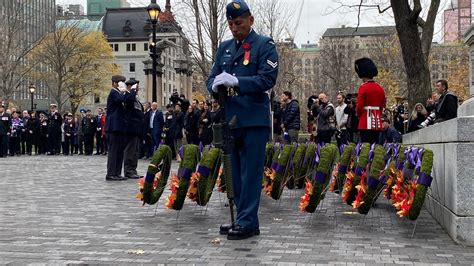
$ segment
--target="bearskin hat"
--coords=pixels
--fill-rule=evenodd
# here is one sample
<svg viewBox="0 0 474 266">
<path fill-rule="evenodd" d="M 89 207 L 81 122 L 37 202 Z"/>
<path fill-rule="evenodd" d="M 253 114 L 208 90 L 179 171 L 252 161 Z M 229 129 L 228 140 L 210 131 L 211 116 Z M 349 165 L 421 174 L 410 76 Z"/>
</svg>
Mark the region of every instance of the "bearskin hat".
<svg viewBox="0 0 474 266">
<path fill-rule="evenodd" d="M 360 78 L 364 78 L 362 77 L 368 78 L 372 78 L 376 76 L 377 76 L 378 72 L 377 68 L 375 64 L 371 59 L 364 57 L 363 58 L 357 59 L 355 62 L 355 70 L 359 77 Z"/>
</svg>

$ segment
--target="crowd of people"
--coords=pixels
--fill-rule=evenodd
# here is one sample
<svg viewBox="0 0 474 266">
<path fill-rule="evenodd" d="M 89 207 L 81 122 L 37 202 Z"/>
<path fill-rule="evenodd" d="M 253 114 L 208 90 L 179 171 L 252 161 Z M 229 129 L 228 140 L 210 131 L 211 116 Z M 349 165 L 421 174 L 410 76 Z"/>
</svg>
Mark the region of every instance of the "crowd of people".
<svg viewBox="0 0 474 266">
<path fill-rule="evenodd" d="M 378 144 L 391 143 L 401 143 L 403 134 L 410 133 L 433 124 L 439 123 L 457 117 L 458 98 L 450 91 L 446 80 L 438 80 L 435 84 L 435 90 L 425 104 L 419 103 L 415 104 L 411 112 L 407 110 L 406 103 L 390 108 L 383 108 L 381 129 L 377 134 Z M 307 132 L 311 133 L 310 140 L 320 143 L 328 143 L 335 139 L 338 145 L 360 141 L 359 128 L 359 118 L 356 112 L 358 94 L 345 94 L 341 91 L 337 93 L 335 105 L 330 102 L 326 93 L 310 96 L 307 103 Z M 273 134 L 275 140 L 293 143 L 298 141 L 298 133 L 301 127 L 300 106 L 297 100 L 293 99 L 291 92 L 286 91 L 281 95 L 273 97 Z"/>
</svg>

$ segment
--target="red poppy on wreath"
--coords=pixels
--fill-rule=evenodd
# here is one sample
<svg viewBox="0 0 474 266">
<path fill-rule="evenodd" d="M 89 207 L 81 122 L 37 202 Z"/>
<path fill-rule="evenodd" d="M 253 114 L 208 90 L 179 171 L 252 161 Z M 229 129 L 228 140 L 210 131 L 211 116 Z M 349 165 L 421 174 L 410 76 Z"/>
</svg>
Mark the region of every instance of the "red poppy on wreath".
<svg viewBox="0 0 474 266">
<path fill-rule="evenodd" d="M 244 43 L 243 42 L 242 47 L 244 50 L 245 51 L 251 50 L 249 49 L 251 48 L 249 43 Z"/>
</svg>

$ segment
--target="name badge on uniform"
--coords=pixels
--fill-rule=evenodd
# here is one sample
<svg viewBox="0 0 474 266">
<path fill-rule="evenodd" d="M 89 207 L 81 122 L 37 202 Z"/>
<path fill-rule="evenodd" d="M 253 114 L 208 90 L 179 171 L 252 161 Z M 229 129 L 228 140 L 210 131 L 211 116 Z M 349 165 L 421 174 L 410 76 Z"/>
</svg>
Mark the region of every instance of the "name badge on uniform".
<svg viewBox="0 0 474 266">
<path fill-rule="evenodd" d="M 2 121 L 8 121 L 8 117 L 2 117 Z"/>
<path fill-rule="evenodd" d="M 242 43 L 242 48 L 243 48 L 245 52 L 244 53 L 244 58 L 243 65 L 248 65 L 250 61 L 250 44 L 248 43 L 244 43 L 243 45 Z"/>
</svg>

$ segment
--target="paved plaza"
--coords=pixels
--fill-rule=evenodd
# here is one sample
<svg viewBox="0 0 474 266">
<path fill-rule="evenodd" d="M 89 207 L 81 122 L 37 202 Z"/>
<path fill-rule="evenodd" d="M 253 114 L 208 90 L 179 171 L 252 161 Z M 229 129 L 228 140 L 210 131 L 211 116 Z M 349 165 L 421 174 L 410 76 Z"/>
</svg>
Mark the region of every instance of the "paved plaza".
<svg viewBox="0 0 474 266">
<path fill-rule="evenodd" d="M 393 209 L 383 198 L 366 219 L 341 203 L 340 196 L 330 193 L 316 213 L 311 216 L 300 212 L 296 206 L 303 190 L 285 190 L 283 199 L 277 202 L 266 196 L 262 196 L 260 217 L 261 235 L 242 241 L 229 241 L 218 233 L 219 224 L 230 220 L 225 194 L 214 193 L 208 208 L 202 208 L 187 200 L 181 212 L 166 209 L 163 204 L 169 192 L 168 188 L 156 206 L 143 206 L 135 197 L 138 190 L 137 181 L 105 182 L 106 156 L 24 156 L 0 159 L 0 264 L 59 263 L 155 264 L 160 263 L 183 264 L 300 264 L 345 264 L 349 263 L 364 264 L 470 264 L 474 263 L 474 249 L 456 245 L 427 212 L 422 212 L 417 224 L 415 235 L 411 238 L 414 223 L 397 217 Z M 140 160 L 139 173 L 144 176 L 148 162 Z"/>
</svg>

